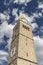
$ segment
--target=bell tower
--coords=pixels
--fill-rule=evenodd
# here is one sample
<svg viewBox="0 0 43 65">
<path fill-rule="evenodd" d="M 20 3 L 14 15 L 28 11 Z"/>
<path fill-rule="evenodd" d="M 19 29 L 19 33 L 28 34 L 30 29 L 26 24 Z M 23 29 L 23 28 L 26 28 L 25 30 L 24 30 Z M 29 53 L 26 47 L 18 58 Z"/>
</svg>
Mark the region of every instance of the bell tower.
<svg viewBox="0 0 43 65">
<path fill-rule="evenodd" d="M 9 57 L 9 65 L 37 65 L 36 55 L 34 45 L 34 40 L 33 39 L 31 26 L 32 25 L 28 24 L 28 20 L 26 19 L 25 15 L 21 15 L 17 21 L 17 23 L 14 28 L 13 31 L 13 35 L 11 45 Z"/>
</svg>

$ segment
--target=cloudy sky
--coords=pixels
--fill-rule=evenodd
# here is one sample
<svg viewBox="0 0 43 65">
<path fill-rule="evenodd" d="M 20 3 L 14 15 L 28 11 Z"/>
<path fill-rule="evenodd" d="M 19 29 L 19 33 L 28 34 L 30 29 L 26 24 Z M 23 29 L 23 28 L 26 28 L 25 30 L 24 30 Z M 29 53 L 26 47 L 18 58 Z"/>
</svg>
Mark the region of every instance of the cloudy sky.
<svg viewBox="0 0 43 65">
<path fill-rule="evenodd" d="M 43 65 L 43 0 L 22 0 L 24 1 L 20 0 L 0 0 L 0 65 L 7 65 L 8 63 L 8 59 L 10 44 L 12 39 L 13 29 L 19 16 L 19 15 L 23 13 L 24 15 L 25 13 L 28 20 L 32 27 L 33 35 L 34 42 L 36 50 L 37 57 L 38 65 Z M 10 33 L 9 34 L 9 32 L 10 32 Z"/>
</svg>

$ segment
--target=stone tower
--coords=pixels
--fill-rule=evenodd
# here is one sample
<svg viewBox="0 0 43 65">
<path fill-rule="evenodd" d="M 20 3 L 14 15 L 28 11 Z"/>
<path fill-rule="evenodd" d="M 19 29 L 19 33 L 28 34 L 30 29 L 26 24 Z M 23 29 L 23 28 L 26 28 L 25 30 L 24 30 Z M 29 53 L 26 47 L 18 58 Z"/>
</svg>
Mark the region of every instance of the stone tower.
<svg viewBox="0 0 43 65">
<path fill-rule="evenodd" d="M 31 26 L 32 25 L 28 24 L 28 20 L 26 19 L 25 15 L 21 15 L 18 20 L 16 25 L 15 26 L 13 30 L 13 35 L 11 45 L 9 59 L 9 65 L 37 65 L 36 55 L 34 45 L 34 40 L 33 39 Z"/>
</svg>

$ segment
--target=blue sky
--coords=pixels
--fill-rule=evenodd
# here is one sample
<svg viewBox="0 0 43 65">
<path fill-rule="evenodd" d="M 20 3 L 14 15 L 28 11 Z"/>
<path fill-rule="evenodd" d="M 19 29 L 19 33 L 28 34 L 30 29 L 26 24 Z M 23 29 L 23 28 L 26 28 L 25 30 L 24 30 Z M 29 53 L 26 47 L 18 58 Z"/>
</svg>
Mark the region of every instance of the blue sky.
<svg viewBox="0 0 43 65">
<path fill-rule="evenodd" d="M 8 59 L 10 44 L 12 39 L 13 29 L 16 23 L 17 19 L 18 19 L 20 14 L 25 14 L 27 18 L 27 19 L 31 25 L 32 26 L 33 36 L 35 46 L 36 50 L 37 57 L 38 63 L 38 65 L 43 65 L 43 0 L 22 0 L 24 1 L 20 0 L 0 0 L 0 65 L 7 65 L 8 63 Z M 10 33 L 9 34 L 9 32 L 10 32 Z"/>
</svg>

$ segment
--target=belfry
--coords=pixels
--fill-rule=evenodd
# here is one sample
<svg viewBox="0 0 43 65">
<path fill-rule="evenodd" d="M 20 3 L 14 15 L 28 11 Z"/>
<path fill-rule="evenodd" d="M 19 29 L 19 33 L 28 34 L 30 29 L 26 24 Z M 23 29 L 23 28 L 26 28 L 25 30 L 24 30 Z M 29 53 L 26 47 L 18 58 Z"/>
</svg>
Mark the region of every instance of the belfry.
<svg viewBox="0 0 43 65">
<path fill-rule="evenodd" d="M 9 65 L 37 65 L 36 53 L 35 53 L 34 40 L 33 39 L 31 26 L 28 22 L 28 21 L 25 16 L 26 15 L 21 15 L 17 21 L 17 22 L 13 30 L 13 35 L 10 49 L 9 60 Z"/>
</svg>

